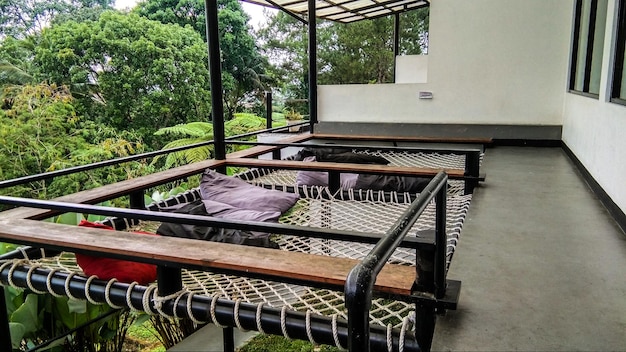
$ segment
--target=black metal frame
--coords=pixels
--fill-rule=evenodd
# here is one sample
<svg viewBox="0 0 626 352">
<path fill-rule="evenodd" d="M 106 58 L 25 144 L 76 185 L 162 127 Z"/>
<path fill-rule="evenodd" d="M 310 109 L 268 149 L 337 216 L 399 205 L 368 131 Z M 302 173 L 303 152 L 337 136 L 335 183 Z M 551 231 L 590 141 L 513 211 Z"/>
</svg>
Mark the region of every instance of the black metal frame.
<svg viewBox="0 0 626 352">
<path fill-rule="evenodd" d="M 383 241 L 380 235 L 346 231 L 309 229 L 296 226 L 238 221 L 228 221 L 221 219 L 169 213 L 158 213 L 144 209 L 142 189 L 129 193 L 131 209 L 111 208 L 85 204 L 80 204 L 0 196 L 0 204 L 55 210 L 59 212 L 77 212 L 119 217 L 129 219 L 138 219 L 207 225 L 238 229 L 248 229 L 253 228 L 274 233 L 352 241 L 374 244 Z M 415 286 L 416 294 L 408 299 L 415 303 L 418 320 L 417 338 L 422 348 L 429 349 L 434 327 L 436 309 L 455 309 L 460 289 L 460 282 L 453 281 L 447 282 L 450 288 L 444 294 L 445 286 L 445 268 L 440 268 L 431 273 L 423 269 L 419 264 L 436 261 L 434 256 L 436 252 L 445 254 L 445 232 L 444 239 L 432 237 L 417 237 L 403 238 L 393 245 L 415 249 L 419 258 L 418 265 L 419 279 Z M 478 175 L 481 150 L 476 149 L 400 147 L 390 146 L 377 147 L 357 145 L 323 144 L 311 143 L 276 143 L 272 144 L 238 141 L 233 139 L 261 133 L 267 131 L 260 131 L 228 138 L 223 143 L 266 145 L 281 147 L 294 146 L 319 148 L 328 147 L 347 147 L 359 150 L 366 149 L 391 150 L 434 151 L 442 153 L 461 153 L 466 155 L 466 174 Z M 126 162 L 130 158 L 121 158 L 115 160 L 21 178 L 0 182 L 0 188 L 12 186 L 110 165 L 121 162 Z M 159 272 L 160 292 L 167 292 L 174 287 L 180 287 L 180 268 L 163 267 L 163 263 L 153 263 L 162 266 Z M 445 225 L 445 188 L 440 181 L 441 176 L 436 176 L 436 186 L 429 186 L 424 194 L 430 194 L 431 188 L 436 187 L 437 194 L 443 194 L 443 198 L 437 197 L 438 226 Z M 350 333 L 351 345 L 363 345 L 362 336 L 368 335 L 363 329 L 361 333 Z M 299 284 L 306 283 L 282 277 L 258 276 L 259 278 Z M 227 351 L 232 349 L 232 328 L 224 331 Z M 467 176 L 466 183 L 477 183 L 480 176 Z M 338 178 L 340 172 L 331 172 L 331 179 Z M 341 291 L 341 288 L 329 285 L 324 287 Z M 49 247 L 49 249 L 61 251 L 68 248 Z M 178 284 L 162 286 L 166 282 Z M 143 157 L 132 157 L 133 161 Z M 425 197 L 418 201 L 426 202 Z M 120 259 L 133 259 L 119 256 Z M 410 217 L 416 214 L 406 214 Z M 359 283 L 360 287 L 368 287 L 363 285 Z M 353 289 L 346 288 L 346 292 Z M 351 350 L 361 349 L 356 347 Z"/>
<path fill-rule="evenodd" d="M 576 0 L 575 5 L 574 18 L 573 39 L 570 66 L 569 92 L 576 93 L 585 96 L 595 98 L 599 97 L 598 93 L 589 92 L 592 66 L 593 53 L 595 33 L 597 6 L 597 0 L 591 0 L 588 31 L 586 41 L 587 44 L 584 59 L 583 85 L 582 90 L 578 90 L 575 86 L 578 62 L 579 58 L 578 53 L 581 38 L 580 34 L 581 30 L 580 26 L 582 22 L 582 12 L 583 0 Z"/>
<path fill-rule="evenodd" d="M 623 0 L 619 0 L 618 3 L 619 8 L 617 21 L 618 21 L 616 34 L 615 37 L 614 60 L 611 91 L 611 102 L 626 105 L 626 97 L 621 97 L 620 95 L 622 82 L 622 78 L 624 74 L 624 61 L 626 45 L 626 2 Z"/>
<path fill-rule="evenodd" d="M 419 345 L 424 351 L 429 349 L 434 329 L 435 309 L 455 308 L 460 287 L 457 283 L 452 296 L 446 296 L 446 263 L 445 252 L 446 244 L 445 221 L 447 174 L 440 172 L 396 223 L 384 236 L 326 229 L 305 228 L 297 226 L 226 220 L 208 217 L 169 213 L 158 213 L 146 210 L 111 208 L 98 206 L 0 196 L 0 204 L 5 204 L 57 210 L 63 212 L 78 212 L 127 218 L 183 223 L 212 225 L 226 228 L 245 229 L 253 228 L 274 233 L 343 240 L 376 243 L 375 247 L 361 264 L 353 270 L 346 281 L 345 290 L 349 318 L 347 324 L 346 341 L 351 351 L 369 351 L 370 345 L 375 351 L 378 337 L 370 338 L 370 329 L 367 315 L 370 309 L 362 309 L 371 305 L 372 293 L 371 289 L 376 276 L 393 251 L 399 246 L 414 248 L 417 254 L 417 268 L 418 280 L 415 284 L 416 293 L 410 297 L 388 297 L 395 299 L 401 298 L 416 303 L 417 317 L 425 317 L 417 334 Z M 434 240 L 426 238 L 405 238 L 408 230 L 433 198 L 436 199 L 437 219 Z M 158 286 L 162 295 L 178 291 L 181 287 L 181 264 L 144 260 L 159 265 Z M 265 275 L 248 275 L 252 277 L 296 284 L 311 284 L 288 278 Z M 83 297 L 85 288 L 81 278 L 77 283 L 70 283 L 70 292 L 78 297 Z M 231 329 L 225 332 L 226 341 L 225 350 L 231 352 Z M 67 248 L 50 245 L 46 249 L 82 252 L 73 248 Z M 39 289 L 45 289 L 46 280 L 34 280 L 33 285 Z M 102 291 L 96 290 L 90 295 L 97 300 L 101 299 Z M 8 271 L 0 274 L 0 281 L 8 282 Z M 118 259 L 137 260 L 133 257 L 109 255 Z M 317 285 L 315 286 L 338 290 L 342 288 L 329 285 Z M 221 271 L 222 273 L 241 275 L 240 272 Z M 52 286 L 64 290 L 65 281 L 59 286 Z M 20 286 L 20 277 L 12 281 Z M 4 257 L 15 257 L 17 251 Z M 101 253 L 83 252 L 87 254 L 103 255 Z M 81 288 L 76 291 L 75 286 L 82 284 Z M 36 243 L 23 243 L 29 245 L 36 245 Z M 266 327 L 264 322 L 264 331 L 269 332 Z M 277 334 L 282 334 L 282 330 L 278 330 Z M 191 267 L 185 267 L 191 269 L 202 269 Z M 176 306 L 177 312 L 182 309 Z M 121 299 L 127 296 L 123 293 Z"/>
</svg>

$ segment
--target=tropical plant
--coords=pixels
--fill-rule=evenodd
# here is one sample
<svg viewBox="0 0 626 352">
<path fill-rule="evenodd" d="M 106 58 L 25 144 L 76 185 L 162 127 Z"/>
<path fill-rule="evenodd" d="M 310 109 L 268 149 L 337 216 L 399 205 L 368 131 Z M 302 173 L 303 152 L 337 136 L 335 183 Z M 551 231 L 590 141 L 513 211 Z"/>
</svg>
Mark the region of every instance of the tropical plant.
<svg viewBox="0 0 626 352">
<path fill-rule="evenodd" d="M 206 122 L 194 122 L 160 129 L 156 134 L 160 136 L 168 135 L 174 137 L 183 137 L 178 139 L 173 140 L 163 147 L 164 150 L 176 147 L 180 147 L 198 143 L 208 142 L 213 139 L 213 124 Z M 250 132 L 262 130 L 266 128 L 266 119 L 249 113 L 236 113 L 233 118 L 225 123 L 225 135 L 228 136 L 243 134 Z M 208 144 L 203 146 L 170 153 L 165 157 L 164 167 L 167 168 L 174 166 L 183 165 L 208 159 L 212 157 L 214 148 L 212 144 Z M 233 151 L 248 148 L 245 146 L 231 146 L 228 151 Z M 156 157 L 151 164 L 152 166 L 156 165 L 162 157 Z M 277 126 L 285 123 L 278 121 Z"/>
<path fill-rule="evenodd" d="M 0 152 L 0 179 L 10 179 L 123 156 L 142 151 L 143 146 L 134 134 L 127 132 L 117 132 L 105 126 L 97 125 L 89 121 L 83 121 L 76 113 L 73 99 L 67 87 L 43 84 L 20 86 L 12 92 L 4 109 L 0 109 Z M 0 193 L 35 198 L 51 198 L 112 182 L 123 180 L 146 172 L 146 165 L 139 161 L 118 166 L 113 166 L 70 175 L 1 190 Z"/>
</svg>

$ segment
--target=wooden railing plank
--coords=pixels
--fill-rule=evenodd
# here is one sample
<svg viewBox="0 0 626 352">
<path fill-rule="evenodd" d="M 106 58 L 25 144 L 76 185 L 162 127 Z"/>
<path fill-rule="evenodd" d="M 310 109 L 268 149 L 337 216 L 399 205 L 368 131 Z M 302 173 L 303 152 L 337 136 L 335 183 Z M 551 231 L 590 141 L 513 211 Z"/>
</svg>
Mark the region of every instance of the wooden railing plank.
<svg viewBox="0 0 626 352">
<path fill-rule="evenodd" d="M 240 158 L 236 159 L 227 159 L 227 166 L 242 166 L 258 168 L 270 168 L 300 170 L 331 171 L 338 171 L 350 173 L 362 173 L 406 176 L 434 176 L 440 171 L 444 171 L 448 174 L 449 178 L 464 178 L 464 170 L 454 169 L 446 169 L 424 168 L 397 166 L 366 164 L 338 163 L 328 162 L 309 162 L 286 160 L 269 160 L 255 159 Z"/>
<path fill-rule="evenodd" d="M 243 275 L 270 276 L 318 284 L 330 285 L 342 290 L 346 278 L 351 269 L 357 264 L 358 260 L 264 248 L 171 237 L 151 236 L 124 232 L 49 223 L 32 220 L 0 218 L 0 242 L 10 242 L 87 253 L 107 257 L 116 257 L 133 258 L 137 261 L 197 269 L 235 272 Z M 375 291 L 388 294 L 410 296 L 416 273 L 415 267 L 387 264 L 380 273 L 374 287 Z"/>
<path fill-rule="evenodd" d="M 203 172 L 208 167 L 214 168 L 224 164 L 224 161 L 208 160 L 191 164 L 127 180 L 59 197 L 52 200 L 71 203 L 84 204 L 94 204 L 124 196 L 134 191 L 149 188 L 177 180 Z M 0 218 L 17 218 L 41 220 L 53 216 L 58 213 L 50 210 L 22 207 L 0 212 Z"/>
<path fill-rule="evenodd" d="M 436 143 L 444 143 L 489 144 L 493 143 L 493 139 L 488 137 L 483 138 L 479 137 L 437 137 L 415 136 L 383 136 L 361 135 L 349 135 L 322 133 L 316 133 L 312 135 L 312 139 L 335 140 L 373 141 L 404 142 L 413 142 Z"/>
</svg>

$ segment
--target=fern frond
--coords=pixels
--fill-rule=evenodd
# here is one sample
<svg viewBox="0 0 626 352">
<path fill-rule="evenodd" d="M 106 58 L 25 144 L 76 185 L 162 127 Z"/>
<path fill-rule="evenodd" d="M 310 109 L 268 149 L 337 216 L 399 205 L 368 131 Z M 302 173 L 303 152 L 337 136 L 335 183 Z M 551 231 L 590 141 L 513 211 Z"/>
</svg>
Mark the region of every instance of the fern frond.
<svg viewBox="0 0 626 352">
<path fill-rule="evenodd" d="M 183 136 L 198 137 L 205 138 L 207 141 L 213 137 L 213 128 L 212 124 L 205 122 L 190 122 L 192 123 L 181 124 L 169 127 L 161 128 L 153 134 L 158 135 L 168 135 Z"/>
</svg>

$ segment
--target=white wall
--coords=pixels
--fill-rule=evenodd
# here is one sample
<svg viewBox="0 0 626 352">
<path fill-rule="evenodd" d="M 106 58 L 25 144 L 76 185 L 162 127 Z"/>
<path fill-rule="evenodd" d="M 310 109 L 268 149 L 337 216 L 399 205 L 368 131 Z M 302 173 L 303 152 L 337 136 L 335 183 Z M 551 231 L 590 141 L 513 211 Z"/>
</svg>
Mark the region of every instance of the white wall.
<svg viewBox="0 0 626 352">
<path fill-rule="evenodd" d="M 428 55 L 402 55 L 395 57 L 396 70 L 395 75 L 395 83 L 427 83 L 428 67 Z"/>
<path fill-rule="evenodd" d="M 608 90 L 614 33 L 615 19 L 615 0 L 610 0 L 608 7 L 607 25 L 605 37 L 599 100 L 573 94 L 566 94 L 565 100 L 564 119 L 562 139 L 622 211 L 626 212 L 626 153 L 626 106 L 616 104 L 608 102 L 610 94 Z"/>
<path fill-rule="evenodd" d="M 323 122 L 380 122 L 548 125 L 561 125 L 568 63 L 572 10 L 572 0 L 437 0 L 431 2 L 428 69 L 428 83 L 418 84 L 352 85 L 318 86 L 318 119 Z M 417 99 L 419 91 L 433 92 L 433 100 Z"/>
</svg>

